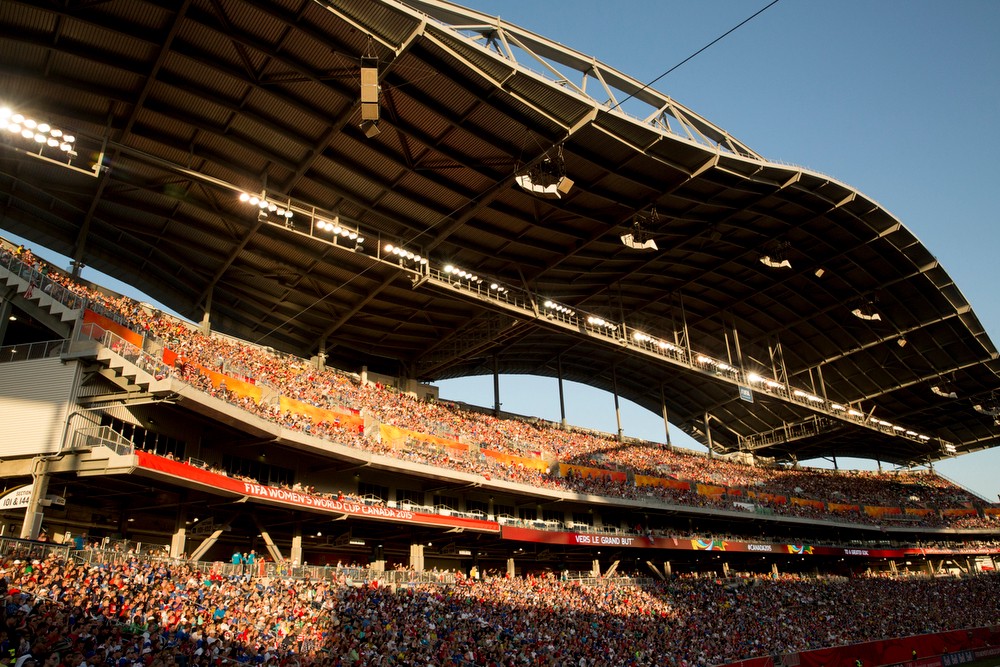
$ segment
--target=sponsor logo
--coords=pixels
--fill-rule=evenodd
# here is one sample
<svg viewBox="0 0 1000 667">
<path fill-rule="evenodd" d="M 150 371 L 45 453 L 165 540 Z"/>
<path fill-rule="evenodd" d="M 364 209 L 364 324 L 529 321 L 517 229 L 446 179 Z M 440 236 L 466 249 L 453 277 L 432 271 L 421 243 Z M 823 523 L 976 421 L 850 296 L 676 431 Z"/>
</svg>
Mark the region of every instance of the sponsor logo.
<svg viewBox="0 0 1000 667">
<path fill-rule="evenodd" d="M 723 540 L 708 540 L 692 539 L 691 542 L 692 547 L 696 550 L 717 551 L 725 551 L 728 543 Z"/>
</svg>

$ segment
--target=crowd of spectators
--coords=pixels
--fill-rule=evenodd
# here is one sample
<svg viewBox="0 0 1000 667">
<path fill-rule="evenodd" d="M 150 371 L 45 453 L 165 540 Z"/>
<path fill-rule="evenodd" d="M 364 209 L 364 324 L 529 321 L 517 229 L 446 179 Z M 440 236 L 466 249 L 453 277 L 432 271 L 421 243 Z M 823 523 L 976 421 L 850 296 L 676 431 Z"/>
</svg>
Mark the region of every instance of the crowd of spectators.
<svg viewBox="0 0 1000 667">
<path fill-rule="evenodd" d="M 887 578 L 824 578 L 741 576 L 727 578 L 683 576 L 648 585 L 626 579 L 607 579 L 594 583 L 563 581 L 554 576 L 524 577 L 486 575 L 479 579 L 459 577 L 450 584 L 379 585 L 377 580 L 359 582 L 337 577 L 319 580 L 217 574 L 183 562 L 155 562 L 133 558 L 110 564 L 82 564 L 53 555 L 43 560 L 0 559 L 0 599 L 4 600 L 0 630 L 0 655 L 5 663 L 23 667 L 216 667 L 230 664 L 272 667 L 337 667 L 346 665 L 523 666 L 673 665 L 680 667 L 720 664 L 744 658 L 948 630 L 986 626 L 1000 622 L 1000 576 L 980 575 L 951 579 Z"/>
<path fill-rule="evenodd" d="M 995 528 L 995 519 L 978 514 L 983 502 L 932 472 L 899 472 L 832 471 L 771 465 L 754 465 L 673 449 L 657 443 L 621 441 L 609 436 L 533 419 L 501 418 L 444 401 L 427 401 L 305 360 L 225 336 L 204 333 L 189 324 L 121 296 L 79 283 L 61 272 L 48 270 L 28 249 L 0 249 L 0 263 L 20 262 L 19 271 L 42 289 L 86 300 L 87 306 L 142 334 L 154 349 L 167 349 L 177 354 L 178 362 L 170 372 L 187 382 L 250 413 L 296 430 L 371 452 L 530 485 L 611 497 L 743 510 L 749 505 L 782 515 L 865 523 Z M 467 452 L 410 438 L 401 444 L 382 442 L 376 424 L 388 424 L 468 445 Z M 269 389 L 268 399 L 259 401 L 212 381 L 203 369 Z M 305 415 L 280 407 L 280 395 L 329 411 L 333 418 L 317 422 Z M 559 475 L 559 463 L 626 473 L 624 481 L 600 474 Z M 483 455 L 483 449 L 545 461 L 547 471 Z M 635 475 L 657 476 L 687 483 L 686 489 L 636 485 Z M 871 514 L 861 510 L 866 505 L 934 510 L 926 514 Z M 976 508 L 975 516 L 952 517 L 940 514 L 940 508 Z M 789 503 L 790 497 L 821 501 L 822 508 Z M 726 488 L 724 493 L 699 493 L 699 483 Z M 358 414 L 376 426 L 367 430 L 356 426 Z M 833 511 L 825 505 L 832 502 L 852 508 Z"/>
</svg>

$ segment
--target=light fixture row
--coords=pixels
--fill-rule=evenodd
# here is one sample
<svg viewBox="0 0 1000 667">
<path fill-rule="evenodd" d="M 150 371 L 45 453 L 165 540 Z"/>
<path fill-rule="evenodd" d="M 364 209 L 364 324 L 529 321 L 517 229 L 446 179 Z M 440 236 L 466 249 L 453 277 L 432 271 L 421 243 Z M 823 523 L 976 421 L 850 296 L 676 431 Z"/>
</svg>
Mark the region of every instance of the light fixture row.
<svg viewBox="0 0 1000 667">
<path fill-rule="evenodd" d="M 577 316 L 575 311 L 568 307 L 551 300 L 547 300 L 543 302 L 543 306 L 546 310 L 565 315 L 569 317 L 573 317 Z"/>
<path fill-rule="evenodd" d="M 354 241 L 358 244 L 362 244 L 365 239 L 358 231 L 342 226 L 339 221 L 339 218 L 335 218 L 333 222 L 321 219 L 317 219 L 316 224 L 316 228 L 322 231 L 328 232 L 335 236 L 343 237 L 349 240 Z"/>
<path fill-rule="evenodd" d="M 404 248 L 389 243 L 384 246 L 385 252 L 395 255 L 403 259 L 411 261 L 415 264 L 422 265 L 427 265 L 429 261 L 427 258 Z"/>
<path fill-rule="evenodd" d="M 242 192 L 239 196 L 239 200 L 252 206 L 257 206 L 263 212 L 275 213 L 279 217 L 283 217 L 289 219 L 293 217 L 293 212 L 287 204 L 280 204 L 268 199 L 265 194 L 258 195 Z"/>
<path fill-rule="evenodd" d="M 587 316 L 587 324 L 597 328 L 610 329 L 617 329 L 618 325 L 612 322 L 604 320 L 605 319 L 595 316 Z"/>
<path fill-rule="evenodd" d="M 669 342 L 655 338 L 639 331 L 633 333 L 633 339 L 639 343 L 647 343 L 660 349 L 675 353 L 678 349 L 675 345 Z"/>
<path fill-rule="evenodd" d="M 445 273 L 455 277 L 469 281 L 469 282 L 478 284 L 483 282 L 483 279 L 476 274 L 457 267 L 451 264 L 447 264 L 444 268 Z"/>
<path fill-rule="evenodd" d="M 47 146 L 51 148 L 57 148 L 63 152 L 74 155 L 76 137 L 46 122 L 28 117 L 5 106 L 0 108 L 0 128 L 6 129 L 9 133 L 21 136 L 24 139 L 33 141 L 41 146 Z"/>
<path fill-rule="evenodd" d="M 719 372 L 728 373 L 737 371 L 737 369 L 730 364 L 712 358 L 702 354 L 699 354 L 696 358 L 696 362 L 701 365 L 714 368 Z"/>
<path fill-rule="evenodd" d="M 294 214 L 287 206 L 280 206 L 263 195 L 259 196 L 243 192 L 239 197 L 240 201 L 257 206 L 263 211 L 269 211 L 289 219 Z M 315 223 L 318 229 L 362 243 L 364 239 L 358 232 L 340 225 L 338 217 L 333 222 L 320 219 Z M 428 258 L 400 246 L 388 243 L 384 247 L 385 252 L 409 261 L 418 266 L 430 264 Z M 698 354 L 695 358 L 696 363 L 704 367 L 712 368 L 718 373 L 739 374 L 739 369 L 726 362 L 718 360 L 703 354 Z M 464 280 L 471 284 L 478 285 L 483 283 L 484 279 L 476 274 L 451 264 L 446 264 L 442 270 L 453 280 Z M 634 332 L 633 339 L 638 343 L 646 344 L 674 354 L 678 348 L 673 344 L 653 337 L 642 332 Z M 549 315 L 555 313 L 571 317 L 577 317 L 576 310 L 548 298 L 541 304 Z M 773 379 L 766 378 L 756 373 L 748 373 L 747 380 L 752 384 L 760 385 L 769 390 L 785 390 L 785 385 Z M 881 419 L 871 418 L 873 424 L 926 441 L 931 438 Z M 603 330 L 618 330 L 620 325 L 594 315 L 587 315 L 586 322 L 589 326 Z M 800 389 L 791 389 L 792 397 L 814 404 L 826 403 L 825 399 Z M 857 410 L 832 402 L 830 406 L 833 411 L 846 412 L 851 418 L 862 419 L 866 416 Z M 496 282 L 490 282 L 489 291 L 498 295 L 507 293 L 509 289 Z"/>
<path fill-rule="evenodd" d="M 868 421 L 877 426 L 890 430 L 896 434 L 904 434 L 909 437 L 926 441 L 931 440 L 930 436 L 920 434 L 915 431 L 879 418 L 867 415 L 859 410 L 834 402 L 829 402 L 830 411 L 843 413 L 857 421 Z M 769 390 L 784 390 L 784 385 L 776 380 L 764 377 L 756 373 L 748 373 L 747 378 L 750 383 L 760 385 Z M 823 404 L 827 402 L 824 398 L 800 389 L 792 389 L 792 396 L 810 403 Z"/>
</svg>

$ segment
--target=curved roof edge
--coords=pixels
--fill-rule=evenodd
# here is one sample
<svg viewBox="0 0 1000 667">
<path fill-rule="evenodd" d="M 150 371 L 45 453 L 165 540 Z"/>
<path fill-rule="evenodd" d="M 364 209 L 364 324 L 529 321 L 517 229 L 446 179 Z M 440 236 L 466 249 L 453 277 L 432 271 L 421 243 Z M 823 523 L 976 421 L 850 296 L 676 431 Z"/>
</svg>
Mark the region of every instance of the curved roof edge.
<svg viewBox="0 0 1000 667">
<path fill-rule="evenodd" d="M 442 0 L 381 0 L 386 4 L 408 13 L 418 13 L 433 20 L 432 25 L 456 35 L 534 75 L 541 74 L 517 58 L 520 53 L 526 61 L 544 69 L 542 77 L 589 100 L 602 110 L 616 113 L 659 129 L 670 134 L 683 137 L 713 148 L 760 160 L 766 159 L 742 142 L 695 112 L 648 85 L 603 63 L 597 59 L 494 16 Z M 631 116 L 622 107 L 629 99 L 639 101 L 652 111 L 644 117 Z M 606 97 L 600 100 L 586 91 L 588 80 L 593 80 Z M 327 0 L 313 0 L 336 14 L 342 13 Z M 570 69 L 572 75 L 558 67 Z M 390 44 L 383 42 L 385 46 L 396 49 Z"/>
</svg>

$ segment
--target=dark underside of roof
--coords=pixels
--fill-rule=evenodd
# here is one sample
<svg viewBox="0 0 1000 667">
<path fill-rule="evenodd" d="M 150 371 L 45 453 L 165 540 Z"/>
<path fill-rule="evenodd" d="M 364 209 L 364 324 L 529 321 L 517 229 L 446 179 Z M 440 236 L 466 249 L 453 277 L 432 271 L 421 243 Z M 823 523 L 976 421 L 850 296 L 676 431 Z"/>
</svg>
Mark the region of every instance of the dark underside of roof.
<svg viewBox="0 0 1000 667">
<path fill-rule="evenodd" d="M 335 366 L 368 367 L 427 380 L 499 372 L 556 376 L 611 390 L 659 414 L 664 401 L 671 421 L 704 442 L 706 415 L 716 449 L 733 450 L 753 434 L 774 434 L 757 453 L 781 457 L 859 456 L 903 463 L 940 458 L 944 441 L 963 452 L 995 445 L 1000 429 L 974 405 L 992 405 L 998 385 L 996 349 L 957 288 L 929 252 L 903 225 L 862 193 L 822 175 L 768 162 L 725 142 L 714 147 L 623 114 L 529 71 L 400 3 L 359 0 L 319 3 L 314 0 L 28 1 L 0 4 L 0 87 L 5 103 L 70 128 L 78 135 L 77 172 L 17 151 L 17 134 L 0 142 L 0 210 L 2 227 L 121 279 L 196 321 L 209 309 L 213 328 L 306 357 L 323 350 Z M 651 359 L 626 346 L 567 331 L 541 316 L 512 312 L 374 257 L 387 242 L 410 247 L 442 266 L 447 261 L 532 296 L 625 325 L 931 436 L 924 443 L 862 428 L 758 391 L 753 404 L 739 399 L 737 387 L 709 373 Z M 545 157 L 560 157 L 574 187 L 561 199 L 538 199 L 513 180 Z M 305 208 L 363 232 L 364 249 L 320 239 Z M 238 200 L 234 187 L 297 206 L 291 229 Z M 375 65 L 379 79 L 377 132 L 362 124 L 360 67 Z M 632 250 L 621 243 L 641 211 L 656 251 Z M 792 268 L 767 268 L 759 258 L 782 251 Z M 876 306 L 882 320 L 857 319 L 852 308 Z M 931 386 L 954 386 L 957 399 L 934 394 Z M 103 150 L 99 175 L 82 173 Z M 797 437 L 796 424 L 813 423 Z"/>
</svg>

